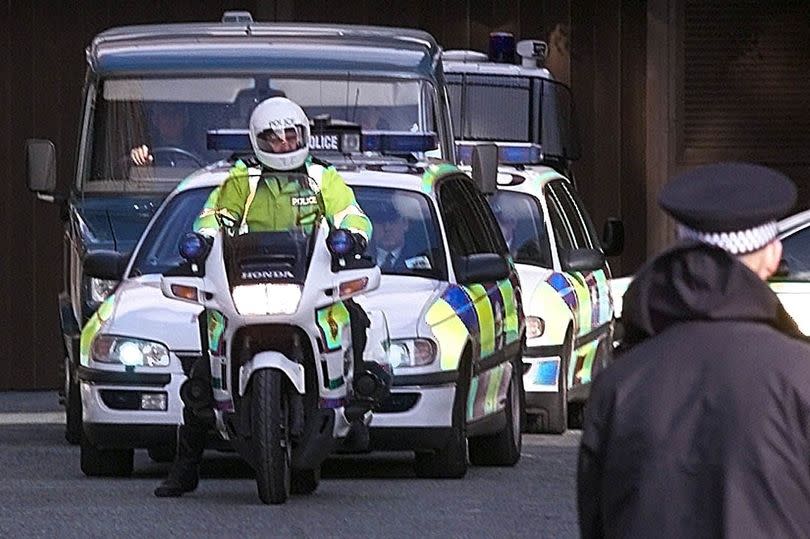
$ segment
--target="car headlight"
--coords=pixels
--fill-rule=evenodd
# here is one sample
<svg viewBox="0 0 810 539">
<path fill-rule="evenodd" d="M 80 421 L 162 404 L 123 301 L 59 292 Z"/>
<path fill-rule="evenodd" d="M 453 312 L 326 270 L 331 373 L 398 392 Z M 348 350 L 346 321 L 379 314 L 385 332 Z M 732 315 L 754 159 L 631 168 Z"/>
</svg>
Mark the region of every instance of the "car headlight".
<svg viewBox="0 0 810 539">
<path fill-rule="evenodd" d="M 103 302 L 115 289 L 119 282 L 120 281 L 102 279 L 91 277 L 88 281 L 88 296 L 90 301 L 99 304 Z"/>
<path fill-rule="evenodd" d="M 91 349 L 91 358 L 97 362 L 121 364 L 128 366 L 161 367 L 170 366 L 170 356 L 167 347 L 160 343 L 151 341 L 127 337 L 100 334 L 94 338 Z"/>
<path fill-rule="evenodd" d="M 389 351 L 389 362 L 393 368 L 412 367 L 417 367 L 431 364 L 437 358 L 437 346 L 433 341 L 426 339 L 391 340 Z"/>
<path fill-rule="evenodd" d="M 545 330 L 545 323 L 543 319 L 539 317 L 533 316 L 525 316 L 526 336 L 527 339 L 532 339 L 540 337 L 544 334 Z"/>
<path fill-rule="evenodd" d="M 265 283 L 267 284 L 244 285 L 233 287 L 232 295 L 235 306 L 238 312 L 243 315 L 262 315 L 293 314 L 297 309 L 301 297 L 302 289 L 300 285 L 284 283 Z"/>
</svg>

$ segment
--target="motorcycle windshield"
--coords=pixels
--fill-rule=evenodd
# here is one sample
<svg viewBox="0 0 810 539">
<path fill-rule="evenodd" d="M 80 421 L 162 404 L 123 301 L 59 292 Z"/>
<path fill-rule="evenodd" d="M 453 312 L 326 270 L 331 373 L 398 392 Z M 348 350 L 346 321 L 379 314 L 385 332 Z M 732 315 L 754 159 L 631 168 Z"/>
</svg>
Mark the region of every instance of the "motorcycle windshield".
<svg viewBox="0 0 810 539">
<path fill-rule="evenodd" d="M 224 237 L 223 253 L 227 276 L 231 287 L 268 283 L 285 283 L 303 285 L 306 278 L 315 244 L 318 228 L 317 224 L 306 228 L 296 227 L 286 231 L 273 231 L 251 232 L 244 234 Z"/>
</svg>

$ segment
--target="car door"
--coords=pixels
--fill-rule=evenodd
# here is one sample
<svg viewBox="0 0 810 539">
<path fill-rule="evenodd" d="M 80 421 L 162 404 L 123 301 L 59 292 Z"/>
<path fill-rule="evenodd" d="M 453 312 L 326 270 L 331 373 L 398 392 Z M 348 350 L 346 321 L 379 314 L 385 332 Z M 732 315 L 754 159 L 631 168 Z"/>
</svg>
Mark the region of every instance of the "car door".
<svg viewBox="0 0 810 539">
<path fill-rule="evenodd" d="M 510 277 L 496 282 L 459 283 L 450 285 L 453 298 L 453 307 L 468 327 L 473 348 L 472 378 L 467 418 L 473 420 L 496 411 L 506 384 L 501 383 L 506 370 L 502 367 L 520 348 L 520 337 L 522 325 L 522 309 L 520 305 L 520 293 L 516 270 L 510 262 Z M 457 276 L 459 257 L 477 254 L 494 253 L 508 261 L 507 248 L 490 209 L 482 195 L 466 176 L 459 174 L 445 179 L 437 185 L 439 206 L 442 214 L 452 265 Z"/>
<path fill-rule="evenodd" d="M 610 331 L 611 311 L 608 283 L 608 270 L 605 263 L 599 268 L 586 271 L 576 271 L 564 272 L 565 278 L 574 288 L 576 301 L 568 304 L 572 306 L 574 316 L 578 323 L 575 342 L 576 359 L 573 366 L 573 385 L 590 382 L 593 371 L 593 365 L 597 357 L 597 349 L 601 339 L 605 338 Z M 584 248 L 601 250 L 592 224 L 579 197 L 566 181 L 560 180 L 548 182 L 545 195 L 561 261 L 574 248 Z"/>
</svg>

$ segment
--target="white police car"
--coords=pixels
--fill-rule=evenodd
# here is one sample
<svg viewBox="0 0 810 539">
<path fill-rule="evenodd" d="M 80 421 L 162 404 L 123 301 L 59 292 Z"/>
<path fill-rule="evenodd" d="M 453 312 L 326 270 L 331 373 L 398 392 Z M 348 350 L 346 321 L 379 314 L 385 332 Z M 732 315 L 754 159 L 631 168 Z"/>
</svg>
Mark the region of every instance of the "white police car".
<svg viewBox="0 0 810 539">
<path fill-rule="evenodd" d="M 545 57 L 545 43 L 528 39 L 516 45 L 510 34 L 492 34 L 489 56 L 473 51 L 447 51 L 443 54 L 460 163 L 472 164 L 472 148 L 482 142 L 496 142 L 499 156 L 498 193 L 489 198 L 520 274 L 527 327 L 524 382 L 529 431 L 561 433 L 568 427 L 569 417 L 576 426 L 593 377 L 610 358 L 613 326 L 612 303 L 608 284 L 611 274 L 604 254 L 616 255 L 622 250 L 623 228 L 618 220 L 608 220 L 603 243 L 597 236 L 590 218 L 571 181 L 569 162 L 578 157 L 579 149 L 572 123 L 571 97 L 569 88 L 554 80 L 550 72 L 537 63 Z M 515 52 L 522 60 L 520 66 L 514 63 Z"/>
<path fill-rule="evenodd" d="M 404 159 L 375 157 L 364 162 L 362 153 L 338 164 L 359 202 L 379 224 L 369 248 L 387 250 L 397 243 L 399 258 L 384 267 L 380 288 L 357 300 L 369 310 L 383 310 L 388 318 L 394 378 L 392 394 L 374 414 L 371 433 L 372 447 L 415 450 L 417 475 L 428 477 L 461 477 L 466 472 L 468 460 L 475 464 L 513 465 L 519 460 L 521 447 L 523 323 L 520 286 L 493 215 L 473 181 L 451 164 L 417 166 Z M 171 426 L 179 423 L 178 383 L 183 379 L 183 357 L 200 356 L 198 305 L 166 298 L 160 290 L 160 275 L 181 263 L 176 247 L 180 238 L 190 230 L 210 191 L 224 180 L 228 163 L 221 163 L 195 174 L 181 184 L 160 208 L 128 263 L 120 286 L 85 327 L 82 337 L 82 365 L 96 380 L 82 385 L 86 430 L 97 443 L 82 443 L 82 464 L 87 474 L 126 473 L 131 469 L 131 450 L 119 447 L 112 436 L 98 436 L 158 424 Z M 116 269 L 109 256 L 97 256 L 100 262 L 87 268 L 89 274 L 106 279 Z M 381 135 L 365 138 L 367 144 L 400 144 L 395 140 Z M 335 330 L 328 320 L 319 320 L 325 337 Z M 214 133 L 216 140 L 233 141 L 236 133 Z M 403 136 L 422 145 L 427 136 L 407 134 Z M 107 377 L 111 381 L 133 380 L 128 386 L 104 384 Z"/>
</svg>

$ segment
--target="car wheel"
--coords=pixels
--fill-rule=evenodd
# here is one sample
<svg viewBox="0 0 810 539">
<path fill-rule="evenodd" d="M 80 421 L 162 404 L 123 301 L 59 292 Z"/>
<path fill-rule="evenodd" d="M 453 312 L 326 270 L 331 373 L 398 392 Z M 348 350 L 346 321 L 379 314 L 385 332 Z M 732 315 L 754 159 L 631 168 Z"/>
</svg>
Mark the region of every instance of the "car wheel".
<svg viewBox="0 0 810 539">
<path fill-rule="evenodd" d="M 78 381 L 74 379 L 69 358 L 66 356 L 64 360 L 65 382 L 65 410 L 66 418 L 65 439 L 72 445 L 76 445 L 80 443 L 82 434 L 82 405 Z"/>
<path fill-rule="evenodd" d="M 573 347 L 573 330 L 569 327 L 565 337 L 559 371 L 557 389 L 555 393 L 543 394 L 540 406 L 544 412 L 530 415 L 527 420 L 527 426 L 526 431 L 530 433 L 547 434 L 561 434 L 566 431 L 568 423 L 568 410 L 567 377 L 568 365 L 571 358 Z"/>
<path fill-rule="evenodd" d="M 467 456 L 468 450 L 468 445 L 466 423 L 466 406 L 472 371 L 471 359 L 466 353 L 462 360 L 467 362 L 460 371 L 459 381 L 453 405 L 452 422 L 452 432 L 444 447 L 432 452 L 416 452 L 415 473 L 419 478 L 461 478 L 466 475 L 468 464 Z"/>
<path fill-rule="evenodd" d="M 522 368 L 522 361 L 520 358 L 512 363 L 512 371 L 505 409 L 506 419 L 506 424 L 503 430 L 492 435 L 469 439 L 469 452 L 470 462 L 475 465 L 494 466 L 514 466 L 520 459 L 522 444 L 522 422 L 524 406 L 523 401 Z"/>
<path fill-rule="evenodd" d="M 100 449 L 86 439 L 83 435 L 80 445 L 81 459 L 81 470 L 86 476 L 93 477 L 129 477 L 133 470 L 134 449 Z"/>
</svg>

